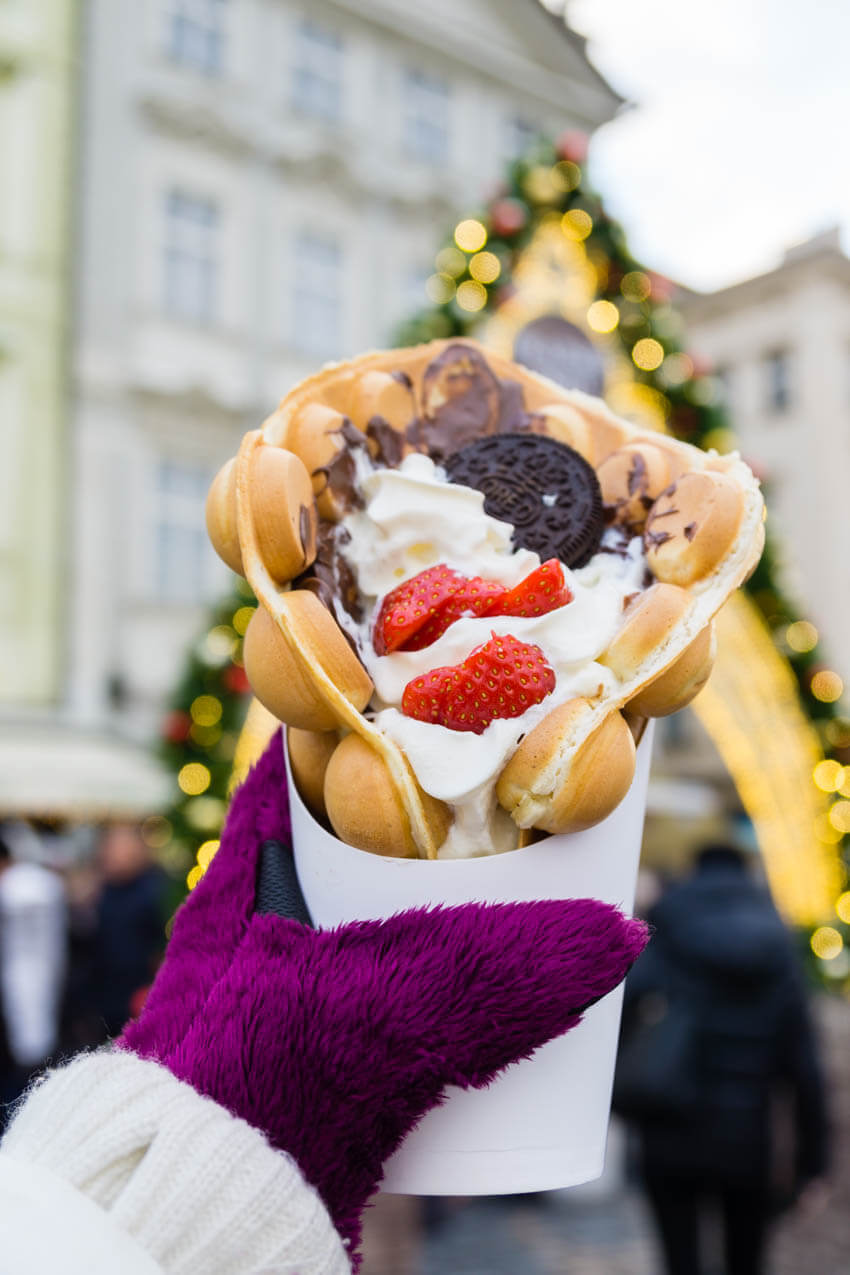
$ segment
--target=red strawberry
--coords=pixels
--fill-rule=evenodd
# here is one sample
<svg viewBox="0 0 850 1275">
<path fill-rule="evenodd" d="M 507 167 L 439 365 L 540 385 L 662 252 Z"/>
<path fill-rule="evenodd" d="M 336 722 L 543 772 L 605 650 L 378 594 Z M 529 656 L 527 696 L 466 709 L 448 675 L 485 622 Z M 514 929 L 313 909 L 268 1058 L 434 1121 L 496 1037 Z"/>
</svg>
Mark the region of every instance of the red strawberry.
<svg viewBox="0 0 850 1275">
<path fill-rule="evenodd" d="M 455 592 L 464 578 L 442 563 L 419 574 L 400 585 L 385 596 L 375 621 L 373 636 L 373 644 L 377 654 L 384 655 L 401 648 L 444 604 Z"/>
<path fill-rule="evenodd" d="M 488 614 L 495 615 L 505 615 L 521 617 L 531 617 L 548 613 L 569 603 L 573 596 L 566 583 L 562 563 L 554 558 L 545 562 L 510 590 L 505 592 Z"/>
<path fill-rule="evenodd" d="M 402 712 L 419 720 L 443 725 L 450 729 L 481 734 L 493 719 L 516 717 L 544 699 L 555 688 L 555 675 L 538 646 L 521 642 L 511 635 L 497 636 L 494 632 L 490 641 L 474 650 L 461 665 L 440 667 L 416 678 L 406 685 L 402 699 Z"/>
<path fill-rule="evenodd" d="M 493 613 L 493 609 L 506 592 L 505 587 L 497 581 L 489 581 L 479 577 L 467 578 L 458 575 L 458 588 L 404 645 L 403 650 L 420 650 L 432 644 L 457 620 L 468 614 L 479 617 Z"/>
</svg>

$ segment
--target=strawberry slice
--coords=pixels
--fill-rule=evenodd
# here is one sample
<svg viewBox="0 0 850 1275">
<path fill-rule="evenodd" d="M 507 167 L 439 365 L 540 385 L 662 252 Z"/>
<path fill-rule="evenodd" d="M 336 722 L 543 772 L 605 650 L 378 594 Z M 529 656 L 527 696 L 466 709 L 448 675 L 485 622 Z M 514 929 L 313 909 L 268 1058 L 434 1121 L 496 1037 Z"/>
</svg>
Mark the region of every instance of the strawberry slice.
<svg viewBox="0 0 850 1275">
<path fill-rule="evenodd" d="M 420 650 L 432 644 L 457 620 L 466 615 L 480 617 L 492 614 L 507 591 L 501 583 L 479 577 L 467 578 L 458 575 L 459 584 L 457 589 L 403 646 L 404 650 Z M 499 615 L 503 612 L 496 610 Z"/>
<path fill-rule="evenodd" d="M 522 617 L 531 617 L 548 613 L 572 601 L 573 596 L 566 583 L 562 563 L 553 557 L 542 564 L 500 598 L 488 614 Z"/>
<path fill-rule="evenodd" d="M 460 665 L 440 667 L 413 679 L 405 687 L 402 698 L 402 711 L 408 716 L 455 730 L 481 734 L 494 719 L 520 716 L 530 707 L 541 702 L 555 688 L 555 675 L 539 646 L 522 642 L 510 634 L 501 636 L 494 634 L 487 643 L 475 649 Z"/>
<path fill-rule="evenodd" d="M 461 585 L 465 579 L 443 563 L 420 573 L 400 585 L 385 596 L 375 621 L 373 633 L 373 644 L 377 654 L 384 655 L 399 649 L 430 619 L 436 614 Z"/>
</svg>

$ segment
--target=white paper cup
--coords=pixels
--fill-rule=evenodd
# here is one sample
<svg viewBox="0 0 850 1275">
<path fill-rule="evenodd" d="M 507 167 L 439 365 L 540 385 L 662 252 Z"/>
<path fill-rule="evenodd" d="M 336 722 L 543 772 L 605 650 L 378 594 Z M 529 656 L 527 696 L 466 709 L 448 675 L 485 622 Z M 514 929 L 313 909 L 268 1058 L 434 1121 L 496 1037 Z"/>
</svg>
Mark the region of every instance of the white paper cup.
<svg viewBox="0 0 850 1275">
<path fill-rule="evenodd" d="M 622 999 L 622 985 L 587 1011 L 581 1024 L 508 1069 L 486 1090 L 449 1089 L 445 1104 L 428 1113 L 388 1162 L 381 1189 L 388 1193 L 427 1195 L 491 1195 L 559 1189 L 596 1179 L 603 1168 Z M 325 928 L 351 920 L 383 919 L 403 909 L 432 903 L 501 902 L 588 897 L 606 901 L 631 914 L 641 845 L 653 730 L 650 722 L 638 747 L 635 777 L 626 797 L 607 819 L 587 831 L 552 837 L 510 853 L 465 860 L 430 861 L 386 858 L 357 850 L 325 831 L 306 809 L 292 783 L 287 761 L 295 860 L 302 890 L 315 923 Z"/>
</svg>

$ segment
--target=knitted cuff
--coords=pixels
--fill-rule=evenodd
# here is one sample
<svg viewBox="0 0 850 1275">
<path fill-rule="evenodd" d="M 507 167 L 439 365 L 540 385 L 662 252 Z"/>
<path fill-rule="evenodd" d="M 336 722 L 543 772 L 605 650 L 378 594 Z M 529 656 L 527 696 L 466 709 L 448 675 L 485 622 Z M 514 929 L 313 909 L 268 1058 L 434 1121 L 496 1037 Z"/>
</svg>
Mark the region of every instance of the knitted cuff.
<svg viewBox="0 0 850 1275">
<path fill-rule="evenodd" d="M 304 1180 L 294 1160 L 272 1149 L 258 1131 L 173 1077 L 166 1069 L 129 1053 L 112 1049 L 81 1056 L 34 1087 L 11 1123 L 1 1147 L 4 1160 L 58 1178 L 97 1205 L 169 1275 L 235 1275 L 347 1275 L 349 1260 L 318 1194 Z"/>
</svg>

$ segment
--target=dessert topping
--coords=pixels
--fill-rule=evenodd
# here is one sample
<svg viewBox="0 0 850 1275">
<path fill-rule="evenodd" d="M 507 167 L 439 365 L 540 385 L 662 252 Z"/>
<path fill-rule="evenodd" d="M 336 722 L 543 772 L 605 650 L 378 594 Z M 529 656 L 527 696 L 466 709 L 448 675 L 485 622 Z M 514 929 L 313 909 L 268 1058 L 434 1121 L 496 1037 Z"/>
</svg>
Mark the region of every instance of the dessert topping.
<svg viewBox="0 0 850 1275">
<path fill-rule="evenodd" d="M 384 655 L 397 650 L 421 650 L 438 640 L 455 621 L 465 616 L 505 616 L 528 617 L 543 615 L 572 601 L 572 594 L 566 583 L 563 568 L 556 559 L 551 559 L 533 571 L 510 590 L 500 582 L 476 577 L 466 577 L 441 563 L 411 578 L 386 595 L 376 618 L 373 635 L 373 645 L 377 654 Z"/>
<path fill-rule="evenodd" d="M 573 569 L 586 564 L 597 550 L 605 527 L 600 486 L 594 468 L 574 449 L 549 437 L 526 433 L 493 435 L 476 440 L 448 457 L 444 464 L 450 480 L 484 493 L 484 509 L 490 515 L 513 525 L 513 543 L 536 552 L 542 557 L 555 557 Z"/>
<path fill-rule="evenodd" d="M 408 716 L 457 731 L 469 731 L 480 735 L 494 719 L 519 717 L 553 692 L 556 682 L 555 674 L 538 645 L 522 642 L 511 635 L 493 634 L 490 641 L 474 650 L 460 665 L 437 668 L 415 678 L 406 686 L 402 698 L 402 712 Z"/>
</svg>

